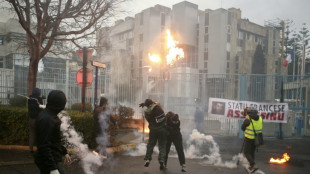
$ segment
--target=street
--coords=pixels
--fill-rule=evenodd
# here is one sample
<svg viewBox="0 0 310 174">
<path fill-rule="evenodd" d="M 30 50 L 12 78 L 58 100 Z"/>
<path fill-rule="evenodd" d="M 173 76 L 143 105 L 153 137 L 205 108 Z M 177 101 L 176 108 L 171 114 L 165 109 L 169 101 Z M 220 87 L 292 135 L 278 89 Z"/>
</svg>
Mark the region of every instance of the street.
<svg viewBox="0 0 310 174">
<path fill-rule="evenodd" d="M 287 174 L 307 174 L 310 170 L 310 139 L 287 139 L 281 140 L 272 138 L 272 139 L 265 139 L 265 145 L 256 152 L 256 163 L 260 170 L 255 173 L 261 173 L 272 174 L 276 173 Z M 130 156 L 127 151 L 116 153 L 104 160 L 104 164 L 92 173 L 101 174 L 99 173 L 134 174 L 155 174 L 160 173 L 173 174 L 182 173 L 178 160 L 172 153 L 168 160 L 168 165 L 166 170 L 162 171 L 159 170 L 159 165 L 157 161 L 156 147 L 155 147 L 152 161 L 149 167 L 144 167 L 144 156 Z M 29 151 L 1 149 L 0 152 L 0 174 L 35 174 L 39 172 L 33 161 L 31 155 L 27 152 Z M 207 164 L 208 158 L 198 159 L 190 159 L 186 158 L 187 173 L 197 173 L 234 174 L 247 173 L 243 167 L 244 164 L 241 162 L 233 168 L 223 167 L 213 164 Z M 240 152 L 240 148 L 242 145 L 242 140 L 232 137 L 213 137 L 220 149 L 220 157 L 222 161 L 221 166 L 230 166 L 225 162 L 233 162 L 232 158 Z M 68 174 L 85 174 L 84 170 L 81 166 L 80 160 L 73 155 L 73 162 L 70 166 L 66 166 L 66 170 Z M 289 154 L 291 158 L 286 164 L 269 164 L 270 157 L 280 157 L 286 152 Z M 203 153 L 209 153 L 207 148 L 200 152 Z"/>
</svg>

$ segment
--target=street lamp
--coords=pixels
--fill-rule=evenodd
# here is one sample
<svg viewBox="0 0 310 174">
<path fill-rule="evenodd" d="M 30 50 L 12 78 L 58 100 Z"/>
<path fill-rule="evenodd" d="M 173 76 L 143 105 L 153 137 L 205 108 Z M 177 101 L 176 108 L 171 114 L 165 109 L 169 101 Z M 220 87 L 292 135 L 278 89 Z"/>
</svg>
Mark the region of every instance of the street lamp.
<svg viewBox="0 0 310 174">
<path fill-rule="evenodd" d="M 147 72 L 143 73 L 142 90 L 142 98 L 144 101 L 147 97 L 148 99 L 147 95 L 148 81 L 148 72 L 149 74 L 152 70 L 152 67 L 147 65 L 142 68 Z M 142 140 L 144 143 L 145 131 L 145 118 L 143 110 L 142 111 L 142 120 L 143 126 L 142 124 L 143 129 L 142 132 L 143 130 Z"/>
</svg>

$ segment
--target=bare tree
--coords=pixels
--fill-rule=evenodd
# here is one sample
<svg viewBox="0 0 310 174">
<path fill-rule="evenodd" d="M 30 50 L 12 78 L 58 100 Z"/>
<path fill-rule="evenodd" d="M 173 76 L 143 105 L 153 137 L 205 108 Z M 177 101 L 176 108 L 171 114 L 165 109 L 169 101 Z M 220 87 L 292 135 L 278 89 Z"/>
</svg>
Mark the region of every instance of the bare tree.
<svg viewBox="0 0 310 174">
<path fill-rule="evenodd" d="M 81 45 L 85 46 L 89 46 L 90 43 L 89 38 L 93 37 L 96 31 L 103 26 L 105 26 L 116 14 L 121 12 L 119 8 L 126 0 L 5 0 L 10 4 L 10 8 L 15 12 L 22 27 L 26 32 L 27 42 L 26 40 L 30 59 L 28 77 L 28 94 L 31 94 L 32 89 L 36 87 L 36 78 L 38 70 L 38 64 L 41 58 L 43 58 L 48 52 L 56 54 L 62 54 L 65 48 L 67 52 L 70 52 L 66 46 L 69 45 L 65 42 L 70 42 L 77 47 L 81 48 Z"/>
</svg>

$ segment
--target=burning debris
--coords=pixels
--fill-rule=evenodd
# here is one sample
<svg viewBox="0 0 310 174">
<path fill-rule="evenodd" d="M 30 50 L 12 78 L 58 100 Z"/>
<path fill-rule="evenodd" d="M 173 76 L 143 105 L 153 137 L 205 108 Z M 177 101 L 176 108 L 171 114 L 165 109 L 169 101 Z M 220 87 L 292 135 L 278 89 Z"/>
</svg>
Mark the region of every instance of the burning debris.
<svg viewBox="0 0 310 174">
<path fill-rule="evenodd" d="M 270 162 L 269 160 L 270 163 L 281 164 L 285 163 L 289 161 L 290 157 L 287 153 L 284 153 L 281 159 L 280 158 L 274 159 L 275 158 L 270 158 Z"/>
</svg>

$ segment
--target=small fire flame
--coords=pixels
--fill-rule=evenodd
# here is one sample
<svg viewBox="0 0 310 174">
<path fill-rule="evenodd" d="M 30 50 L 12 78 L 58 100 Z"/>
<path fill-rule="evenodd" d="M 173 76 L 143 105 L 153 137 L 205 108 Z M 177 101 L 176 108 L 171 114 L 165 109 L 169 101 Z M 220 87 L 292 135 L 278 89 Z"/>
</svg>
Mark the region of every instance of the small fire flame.
<svg viewBox="0 0 310 174">
<path fill-rule="evenodd" d="M 148 124 L 145 124 L 144 128 L 144 132 L 147 133 L 151 132 L 150 131 L 148 127 Z M 139 132 L 143 132 L 143 127 L 142 123 L 139 127 L 138 133 Z"/>
<path fill-rule="evenodd" d="M 159 63 L 161 60 L 160 61 L 160 56 L 155 54 L 151 55 L 152 54 L 148 53 L 148 56 L 151 62 Z"/>
<path fill-rule="evenodd" d="M 179 43 L 176 41 L 175 41 L 171 35 L 170 30 L 167 30 L 167 47 L 169 51 L 168 55 L 166 56 L 167 62 L 167 64 L 172 65 L 178 60 L 184 58 L 184 54 L 183 49 L 177 47 L 175 46 Z"/>
<path fill-rule="evenodd" d="M 287 153 L 284 153 L 282 157 L 282 159 L 276 158 L 278 159 L 271 158 L 269 162 L 272 163 L 282 164 L 288 161 L 289 161 L 290 157 Z"/>
</svg>

